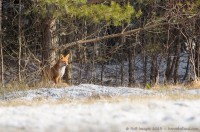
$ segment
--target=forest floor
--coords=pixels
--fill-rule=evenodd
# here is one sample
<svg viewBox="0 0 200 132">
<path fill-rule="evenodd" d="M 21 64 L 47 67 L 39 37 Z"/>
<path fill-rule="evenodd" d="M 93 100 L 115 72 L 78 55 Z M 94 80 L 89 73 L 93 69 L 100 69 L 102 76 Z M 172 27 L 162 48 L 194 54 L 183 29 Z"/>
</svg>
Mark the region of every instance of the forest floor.
<svg viewBox="0 0 200 132">
<path fill-rule="evenodd" d="M 164 131 L 190 131 L 199 132 L 200 128 L 199 124 L 200 120 L 200 89 L 188 89 L 180 88 L 156 90 L 149 90 L 138 88 L 116 87 L 110 87 L 87 84 L 63 88 L 42 88 L 34 90 L 20 91 L 6 93 L 4 97 L 0 95 L 0 132 L 19 132 L 23 131 L 32 132 L 61 132 L 74 131 L 72 132 L 85 131 L 106 131 L 121 132 L 138 131 L 140 132 L 155 131 L 159 132 Z"/>
</svg>

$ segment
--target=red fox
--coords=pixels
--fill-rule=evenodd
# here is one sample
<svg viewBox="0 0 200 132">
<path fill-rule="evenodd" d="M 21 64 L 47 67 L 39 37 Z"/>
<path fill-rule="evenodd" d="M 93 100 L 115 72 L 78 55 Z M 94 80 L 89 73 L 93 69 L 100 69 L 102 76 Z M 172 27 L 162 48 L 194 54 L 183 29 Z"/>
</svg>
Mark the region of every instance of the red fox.
<svg viewBox="0 0 200 132">
<path fill-rule="evenodd" d="M 49 80 L 53 80 L 55 84 L 61 83 L 61 80 L 65 72 L 66 66 L 68 65 L 69 61 L 69 54 L 65 56 L 64 56 L 61 54 L 59 59 L 56 64 L 52 67 L 45 70 L 44 72 L 45 72 L 43 76 L 45 76 L 43 77 Z"/>
</svg>

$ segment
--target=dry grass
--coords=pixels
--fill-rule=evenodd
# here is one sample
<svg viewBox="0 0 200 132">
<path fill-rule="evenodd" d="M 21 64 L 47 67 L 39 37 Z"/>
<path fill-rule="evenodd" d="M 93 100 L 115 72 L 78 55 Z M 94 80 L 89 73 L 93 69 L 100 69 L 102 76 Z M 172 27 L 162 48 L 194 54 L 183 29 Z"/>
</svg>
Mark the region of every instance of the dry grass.
<svg viewBox="0 0 200 132">
<path fill-rule="evenodd" d="M 0 107 L 6 107 L 25 106 L 39 106 L 45 104 L 54 105 L 67 104 L 71 103 L 76 104 L 86 104 L 103 103 L 118 103 L 126 101 L 131 102 L 144 102 L 152 100 L 167 100 L 165 101 L 172 100 L 191 100 L 200 99 L 200 95 L 180 95 L 176 94 L 178 95 L 170 95 L 162 96 L 158 95 L 150 96 L 130 96 L 126 97 L 122 96 L 110 96 L 98 95 L 94 95 L 90 97 L 82 99 L 78 99 L 62 98 L 57 100 L 53 100 L 45 98 L 36 98 L 30 101 L 19 99 L 12 100 L 8 101 L 0 101 Z"/>
<path fill-rule="evenodd" d="M 191 82 L 186 84 L 185 87 L 189 88 L 190 89 L 200 89 L 200 81 L 193 81 Z"/>
<path fill-rule="evenodd" d="M 169 89 L 167 90 L 171 89 L 180 88 L 185 88 L 184 84 L 162 84 L 158 85 L 155 85 L 151 88 L 157 90 L 162 90 L 162 89 L 166 90 Z"/>
<path fill-rule="evenodd" d="M 18 99 L 6 101 L 0 101 L 0 107 L 8 107 L 23 106 L 39 106 L 45 104 L 52 104 L 50 105 L 57 104 L 61 104 L 68 103 L 72 102 L 72 100 L 68 98 L 56 100 L 51 100 L 44 98 L 36 98 L 31 101 L 24 100 Z"/>
<path fill-rule="evenodd" d="M 37 88 L 48 87 L 52 87 L 50 88 L 54 87 L 56 88 L 65 87 L 69 87 L 70 85 L 66 83 L 62 83 L 56 84 L 54 82 L 50 81 L 51 82 L 41 82 L 34 84 L 28 86 L 31 87 Z"/>
<path fill-rule="evenodd" d="M 4 88 L 4 90 L 7 94 L 7 92 L 19 91 L 32 90 L 40 88 L 60 88 L 67 87 L 71 86 L 66 83 L 64 83 L 56 84 L 56 85 L 52 82 L 40 82 L 29 85 L 26 85 L 28 84 L 21 82 L 22 83 L 15 82 L 11 82 L 13 83 L 6 84 Z M 157 90 L 166 90 L 178 88 L 195 89 L 200 89 L 200 81 L 194 82 L 195 81 L 185 84 L 181 83 L 177 84 L 163 84 L 155 85 L 151 87 L 150 88 L 150 89 Z M 1 96 L 3 92 L 3 88 L 1 87 L 0 87 L 0 94 Z"/>
<path fill-rule="evenodd" d="M 53 82 L 49 82 L 43 83 L 45 82 L 40 82 L 36 84 L 27 85 L 27 84 L 22 82 L 20 83 L 16 82 L 12 82 L 12 83 L 7 84 L 3 87 L 5 88 L 0 87 L 0 95 L 4 94 L 3 93 L 3 92 L 8 93 L 8 92 L 21 91 L 32 90 L 42 88 L 59 88 L 68 87 L 71 86 L 66 83 L 60 83 L 55 85 Z"/>
<path fill-rule="evenodd" d="M 170 84 L 161 84 L 153 86 L 152 89 L 158 90 L 167 89 L 183 88 L 188 89 L 200 89 L 200 81 L 195 81 L 197 82 L 193 81 L 188 83 L 184 83 Z"/>
</svg>

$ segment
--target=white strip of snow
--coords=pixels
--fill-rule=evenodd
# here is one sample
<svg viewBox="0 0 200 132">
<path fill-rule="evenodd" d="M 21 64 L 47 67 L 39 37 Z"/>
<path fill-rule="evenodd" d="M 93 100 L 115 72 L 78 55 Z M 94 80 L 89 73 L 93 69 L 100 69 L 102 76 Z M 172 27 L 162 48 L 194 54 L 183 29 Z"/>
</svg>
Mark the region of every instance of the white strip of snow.
<svg viewBox="0 0 200 132">
<path fill-rule="evenodd" d="M 44 88 L 33 90 L 14 92 L 6 94 L 6 100 L 16 100 L 31 101 L 36 98 L 44 98 L 56 100 L 64 98 L 77 99 L 85 98 L 96 95 L 117 96 L 142 96 L 140 97 L 146 96 L 163 95 L 159 98 L 139 99 L 133 99 L 131 100 L 124 98 L 118 102 L 113 102 L 113 103 L 106 101 L 103 102 L 99 101 L 92 103 L 81 103 L 77 100 L 62 104 L 53 104 L 49 103 L 36 106 L 0 106 L 0 132 L 14 132 L 18 131 L 33 132 L 66 132 L 70 131 L 75 132 L 82 131 L 80 132 L 89 131 L 94 132 L 109 131 L 117 132 L 130 131 L 134 131 L 136 130 L 141 132 L 146 131 L 156 131 L 152 129 L 159 129 L 159 131 L 192 131 L 196 132 L 200 131 L 200 98 L 188 99 L 165 100 L 162 96 L 174 94 L 179 95 L 200 95 L 200 90 L 197 89 L 193 90 L 176 89 L 159 91 L 153 90 L 147 90 L 138 88 L 114 87 L 99 86 L 95 85 L 83 84 L 85 85 L 74 86 L 67 88 Z M 1 96 L 1 100 L 3 101 Z"/>
<path fill-rule="evenodd" d="M 180 127 L 198 129 L 200 132 L 200 125 L 199 127 L 200 117 L 200 100 L 188 100 L 177 101 L 155 100 L 148 100 L 139 102 L 135 101 L 124 101 L 117 103 L 104 103 L 82 104 L 74 104 L 74 103 L 58 105 L 52 105 L 30 106 L 6 107 L 0 107 L 0 131 L 13 130 L 13 131 L 20 130 L 20 131 L 49 132 L 84 131 L 108 131 L 119 132 L 127 130 L 125 129 L 142 128 L 150 128 L 157 127 L 164 130 L 165 129 Z"/>
<path fill-rule="evenodd" d="M 134 95 L 141 96 L 145 96 L 162 95 L 160 96 L 175 94 L 185 94 L 200 95 L 200 89 L 186 90 L 183 88 L 168 90 L 160 90 L 162 91 L 154 90 L 150 90 L 138 88 L 118 87 L 109 87 L 96 85 L 88 84 L 83 84 L 81 85 L 68 87 L 66 88 L 42 88 L 35 90 L 22 91 L 12 92 L 5 95 L 6 100 L 19 99 L 27 100 L 31 101 L 32 99 L 37 98 L 43 97 L 50 99 L 54 99 L 69 98 L 73 99 L 90 97 L 96 95 L 115 96 L 130 96 Z M 0 100 L 3 100 L 3 98 L 1 95 Z"/>
</svg>

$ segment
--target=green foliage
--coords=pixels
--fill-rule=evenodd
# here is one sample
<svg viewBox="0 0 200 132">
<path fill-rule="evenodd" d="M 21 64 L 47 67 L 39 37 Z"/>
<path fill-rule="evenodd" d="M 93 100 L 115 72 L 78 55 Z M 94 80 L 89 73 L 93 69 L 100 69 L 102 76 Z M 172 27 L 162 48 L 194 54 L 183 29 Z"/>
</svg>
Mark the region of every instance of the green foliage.
<svg viewBox="0 0 200 132">
<path fill-rule="evenodd" d="M 178 2 L 177 4 L 181 10 L 178 11 L 182 11 L 182 13 L 187 14 L 188 17 L 194 16 L 192 15 L 195 14 L 199 13 L 200 0 L 197 0 L 192 2 L 191 1 L 187 1 L 183 3 L 184 2 Z"/>
<path fill-rule="evenodd" d="M 136 18 L 139 18 L 142 14 L 141 8 L 137 13 L 136 16 Z"/>
<path fill-rule="evenodd" d="M 151 89 L 151 86 L 148 82 L 145 87 L 148 89 Z"/>
<path fill-rule="evenodd" d="M 134 14 L 138 18 L 142 14 L 141 9 L 139 12 L 135 12 L 134 8 L 129 3 L 122 6 L 116 2 L 113 2 L 113 1 L 109 4 L 103 4 L 105 3 L 99 4 L 89 4 L 88 5 L 87 0 L 73 0 L 75 1 L 67 0 L 41 0 L 40 5 L 40 9 L 38 9 L 44 17 L 47 12 L 46 5 L 50 5 L 55 7 L 53 8 L 51 8 L 50 11 L 53 15 L 54 18 L 59 18 L 64 16 L 65 15 L 69 15 L 72 17 L 85 18 L 91 20 L 96 23 L 98 23 L 102 21 L 106 21 L 108 23 L 112 23 L 116 26 L 121 25 L 123 21 L 124 22 L 129 23 Z"/>
<path fill-rule="evenodd" d="M 200 0 L 196 0 L 195 3 L 197 6 L 200 6 Z"/>
</svg>

